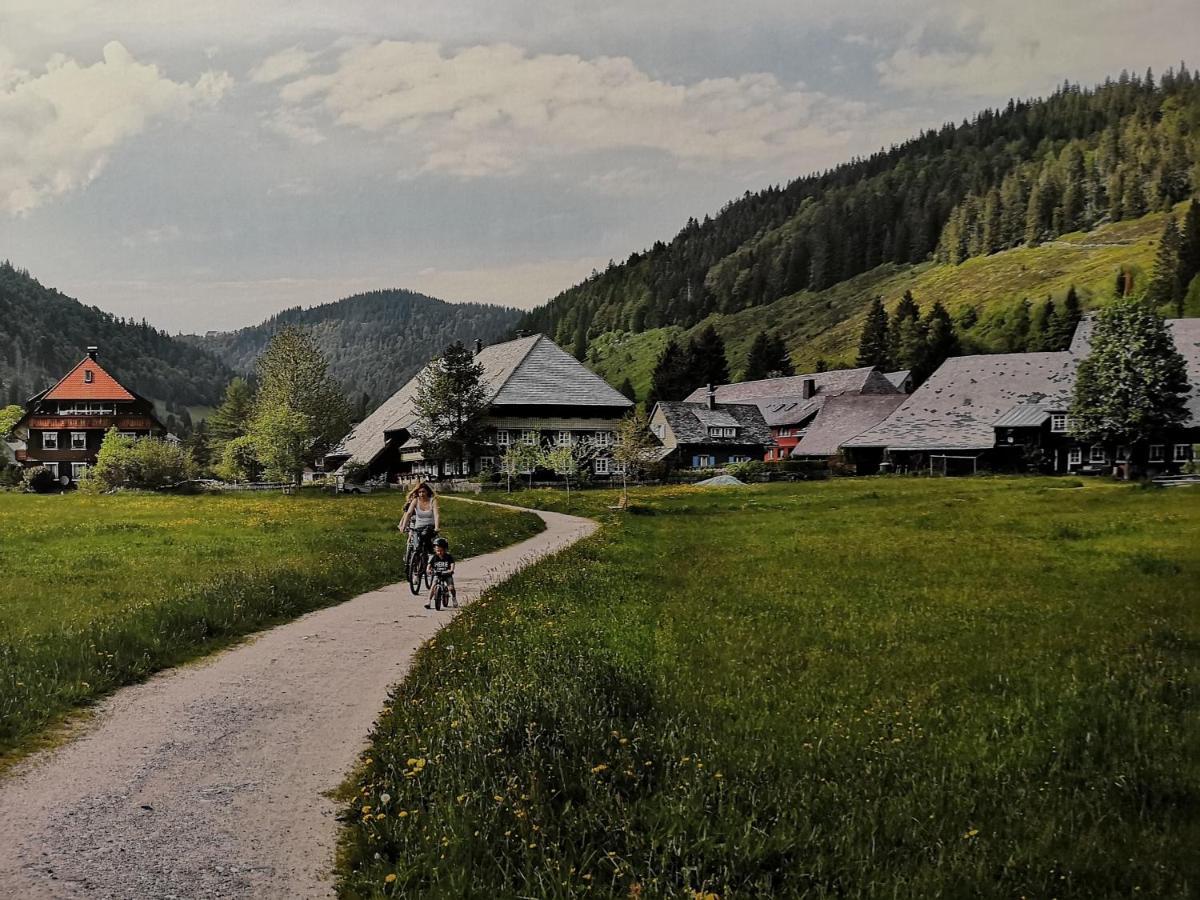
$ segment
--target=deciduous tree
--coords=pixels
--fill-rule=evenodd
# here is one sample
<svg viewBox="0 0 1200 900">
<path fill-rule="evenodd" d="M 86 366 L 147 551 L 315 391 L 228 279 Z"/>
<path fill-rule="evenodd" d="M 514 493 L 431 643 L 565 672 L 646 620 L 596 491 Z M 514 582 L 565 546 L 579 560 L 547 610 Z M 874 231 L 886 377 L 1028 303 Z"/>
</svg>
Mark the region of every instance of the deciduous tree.
<svg viewBox="0 0 1200 900">
<path fill-rule="evenodd" d="M 1098 314 L 1092 333 L 1089 355 L 1079 364 L 1071 408 L 1071 433 L 1082 440 L 1110 445 L 1123 444 L 1136 449 L 1186 421 L 1188 414 L 1185 402 L 1190 389 L 1185 362 L 1177 349 L 1161 315 L 1143 301 L 1127 298 L 1116 301 Z"/>
</svg>

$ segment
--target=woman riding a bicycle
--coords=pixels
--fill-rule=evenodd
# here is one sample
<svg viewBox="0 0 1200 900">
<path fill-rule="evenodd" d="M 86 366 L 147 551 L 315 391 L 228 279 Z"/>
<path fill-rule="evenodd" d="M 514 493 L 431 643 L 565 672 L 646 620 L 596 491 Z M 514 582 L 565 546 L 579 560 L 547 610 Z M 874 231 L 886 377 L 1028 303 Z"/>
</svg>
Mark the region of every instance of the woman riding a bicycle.
<svg viewBox="0 0 1200 900">
<path fill-rule="evenodd" d="M 421 548 L 428 554 L 432 552 L 431 538 L 440 530 L 440 514 L 437 499 L 429 482 L 420 482 L 408 495 L 405 509 L 398 527 L 402 532 L 411 528 L 413 539 L 420 540 Z"/>
<path fill-rule="evenodd" d="M 419 593 L 422 581 L 429 577 L 425 567 L 433 551 L 432 541 L 440 526 L 440 515 L 437 500 L 429 483 L 421 482 L 409 493 L 404 513 L 398 527 L 403 532 L 408 532 L 408 544 L 405 556 L 405 576 L 414 595 Z"/>
</svg>

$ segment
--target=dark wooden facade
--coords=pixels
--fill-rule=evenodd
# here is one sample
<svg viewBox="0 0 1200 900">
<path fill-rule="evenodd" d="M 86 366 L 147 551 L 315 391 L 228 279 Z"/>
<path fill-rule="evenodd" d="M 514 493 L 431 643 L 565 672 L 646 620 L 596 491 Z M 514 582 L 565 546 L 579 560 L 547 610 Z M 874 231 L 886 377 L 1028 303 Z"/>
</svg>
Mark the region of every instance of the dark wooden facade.
<svg viewBox="0 0 1200 900">
<path fill-rule="evenodd" d="M 88 355 L 54 386 L 28 400 L 23 418 L 14 427 L 14 434 L 25 446 L 16 452 L 16 461 L 25 467 L 43 466 L 52 470 L 64 486 L 79 480 L 88 466 L 94 464 L 106 433 L 113 428 L 134 437 L 162 437 L 167 431 L 156 416 L 152 402 L 134 393 L 122 385 L 98 364 L 96 348 L 89 348 Z"/>
</svg>

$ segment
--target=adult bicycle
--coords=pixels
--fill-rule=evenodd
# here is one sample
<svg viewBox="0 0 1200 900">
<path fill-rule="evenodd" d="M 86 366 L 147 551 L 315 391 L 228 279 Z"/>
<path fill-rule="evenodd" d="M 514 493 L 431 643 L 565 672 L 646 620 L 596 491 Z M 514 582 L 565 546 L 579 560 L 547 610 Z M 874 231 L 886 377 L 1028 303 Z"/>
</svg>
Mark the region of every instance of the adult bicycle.
<svg viewBox="0 0 1200 900">
<path fill-rule="evenodd" d="M 410 527 L 408 545 L 405 564 L 405 576 L 413 595 L 419 594 L 423 584 L 427 587 L 431 585 L 432 575 L 427 571 L 429 561 L 432 554 L 432 540 L 434 533 L 431 528 L 414 529 Z"/>
</svg>

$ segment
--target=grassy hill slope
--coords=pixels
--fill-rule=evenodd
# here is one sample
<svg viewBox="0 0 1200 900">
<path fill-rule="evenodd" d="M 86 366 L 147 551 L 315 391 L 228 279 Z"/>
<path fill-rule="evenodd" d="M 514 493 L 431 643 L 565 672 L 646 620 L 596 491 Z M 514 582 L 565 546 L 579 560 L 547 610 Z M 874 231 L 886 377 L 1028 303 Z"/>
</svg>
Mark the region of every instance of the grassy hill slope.
<svg viewBox="0 0 1200 900">
<path fill-rule="evenodd" d="M 1092 231 L 1070 234 L 1036 247 L 1020 247 L 954 265 L 927 263 L 911 266 L 884 265 L 819 292 L 803 291 L 731 314 L 712 314 L 688 330 L 672 326 L 634 334 L 610 332 L 593 339 L 588 348 L 588 365 L 614 385 L 630 376 L 639 397 L 645 397 L 656 358 L 671 336 L 686 340 L 710 323 L 725 339 L 731 370 L 736 378 L 755 334 L 762 329 L 778 330 L 784 337 L 798 371 L 812 371 L 821 358 L 832 367 L 853 365 L 865 310 L 874 296 L 882 296 L 889 309 L 910 289 L 923 309 L 939 299 L 954 317 L 974 305 L 979 321 L 964 336 L 983 350 L 996 350 L 1005 315 L 1026 297 L 1037 304 L 1049 295 L 1060 301 L 1074 284 L 1085 307 L 1098 305 L 1111 295 L 1116 273 L 1122 267 L 1133 271 L 1139 288 L 1149 274 L 1167 213 L 1155 213 L 1136 219 L 1105 225 Z M 1188 312 L 1200 316 L 1200 309 Z"/>
</svg>

